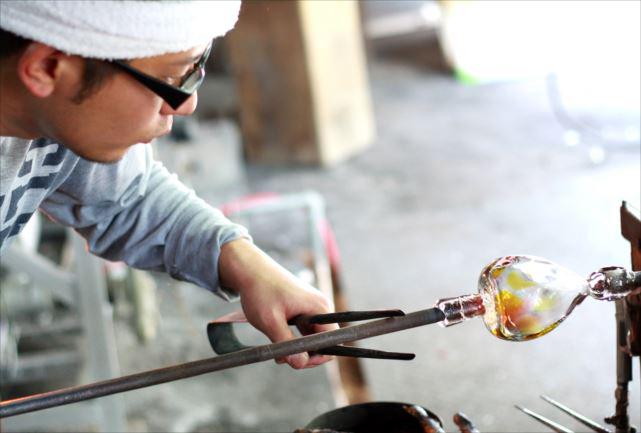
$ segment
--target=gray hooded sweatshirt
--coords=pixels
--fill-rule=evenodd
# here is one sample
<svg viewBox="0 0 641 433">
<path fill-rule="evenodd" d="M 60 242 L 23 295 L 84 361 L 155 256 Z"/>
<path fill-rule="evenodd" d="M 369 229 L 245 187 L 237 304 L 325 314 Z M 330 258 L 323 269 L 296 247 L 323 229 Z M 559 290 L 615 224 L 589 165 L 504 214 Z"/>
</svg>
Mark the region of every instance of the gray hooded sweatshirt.
<svg viewBox="0 0 641 433">
<path fill-rule="evenodd" d="M 0 251 L 7 247 L 37 209 L 63 225 L 72 227 L 85 238 L 92 253 L 111 261 L 123 261 L 135 268 L 163 271 L 177 279 L 190 282 L 211 290 L 226 299 L 235 299 L 235 293 L 221 288 L 218 279 L 218 260 L 221 246 L 232 240 L 249 237 L 246 230 L 225 218 L 220 211 L 208 205 L 180 182 L 158 162 L 153 160 L 150 146 L 143 144 L 134 145 L 119 162 L 108 164 L 97 163 L 84 160 L 62 145 L 47 139 L 28 140 L 10 137 L 0 137 Z"/>
</svg>

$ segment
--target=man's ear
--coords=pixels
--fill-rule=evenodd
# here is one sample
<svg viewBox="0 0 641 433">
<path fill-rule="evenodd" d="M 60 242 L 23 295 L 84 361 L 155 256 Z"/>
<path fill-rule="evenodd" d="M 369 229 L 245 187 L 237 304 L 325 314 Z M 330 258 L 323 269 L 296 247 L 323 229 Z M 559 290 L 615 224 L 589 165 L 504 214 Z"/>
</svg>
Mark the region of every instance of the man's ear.
<svg viewBox="0 0 641 433">
<path fill-rule="evenodd" d="M 17 74 L 19 79 L 34 96 L 43 98 L 49 96 L 54 91 L 56 82 L 60 74 L 60 60 L 67 55 L 52 47 L 36 42 L 31 42 L 24 51 L 18 60 L 17 67 Z"/>
</svg>

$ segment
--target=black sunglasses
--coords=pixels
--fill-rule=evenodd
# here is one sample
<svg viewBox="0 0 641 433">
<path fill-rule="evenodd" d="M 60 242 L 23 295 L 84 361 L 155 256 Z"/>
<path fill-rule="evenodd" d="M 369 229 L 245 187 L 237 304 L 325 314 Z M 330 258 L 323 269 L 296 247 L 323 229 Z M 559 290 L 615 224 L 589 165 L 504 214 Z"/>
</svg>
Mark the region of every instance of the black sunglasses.
<svg viewBox="0 0 641 433">
<path fill-rule="evenodd" d="M 211 52 L 212 44 L 210 43 L 199 60 L 195 63 L 190 72 L 185 75 L 178 87 L 169 84 L 161 80 L 146 74 L 134 68 L 122 61 L 114 60 L 108 62 L 119 68 L 131 76 L 150 90 L 167 102 L 174 110 L 179 108 L 184 102 L 196 92 L 203 82 L 205 75 L 205 64 Z"/>
</svg>

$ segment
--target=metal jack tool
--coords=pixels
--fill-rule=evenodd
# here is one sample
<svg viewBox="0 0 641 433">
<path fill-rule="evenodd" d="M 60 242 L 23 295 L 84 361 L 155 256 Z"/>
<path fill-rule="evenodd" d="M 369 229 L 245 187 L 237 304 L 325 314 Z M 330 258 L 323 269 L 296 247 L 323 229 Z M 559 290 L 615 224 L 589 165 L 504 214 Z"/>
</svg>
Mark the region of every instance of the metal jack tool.
<svg viewBox="0 0 641 433">
<path fill-rule="evenodd" d="M 232 327 L 232 323 L 243 323 L 247 321 L 244 315 L 239 312 L 235 312 L 209 323 L 207 327 L 208 338 L 213 351 L 220 355 L 228 354 L 251 348 L 241 343 L 237 338 Z M 341 323 L 382 318 L 401 317 L 406 315 L 402 310 L 373 310 L 371 311 L 352 311 L 296 317 L 287 322 L 291 325 L 295 325 L 300 328 L 315 324 Z M 415 354 L 409 353 L 391 352 L 338 345 L 318 349 L 310 352 L 310 356 L 316 354 L 377 359 L 404 360 L 411 360 L 415 358 Z"/>
</svg>

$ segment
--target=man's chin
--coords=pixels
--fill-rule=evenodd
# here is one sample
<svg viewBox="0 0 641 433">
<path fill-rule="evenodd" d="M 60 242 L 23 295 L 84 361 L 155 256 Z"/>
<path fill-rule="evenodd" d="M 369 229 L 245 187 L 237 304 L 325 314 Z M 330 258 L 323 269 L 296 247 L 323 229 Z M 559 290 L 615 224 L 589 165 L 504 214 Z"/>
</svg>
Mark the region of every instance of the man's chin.
<svg viewBox="0 0 641 433">
<path fill-rule="evenodd" d="M 158 137 L 155 135 L 149 138 L 141 138 L 131 143 L 124 145 L 122 143 L 111 145 L 105 145 L 101 148 L 85 148 L 75 149 L 70 145 L 66 146 L 77 155 L 86 160 L 99 163 L 108 164 L 118 163 L 132 147 L 138 144 L 149 144 Z"/>
<path fill-rule="evenodd" d="M 120 155 L 122 156 L 111 158 L 97 158 L 81 157 L 84 159 L 88 161 L 103 164 L 107 164 L 107 165 L 111 164 L 115 164 L 121 161 L 124 155 Z"/>
<path fill-rule="evenodd" d="M 74 152 L 79 156 L 87 161 L 105 164 L 113 164 L 117 163 L 122 160 L 122 159 L 126 153 L 126 149 L 125 151 L 112 152 L 101 154 L 97 154 L 90 152 Z"/>
</svg>

